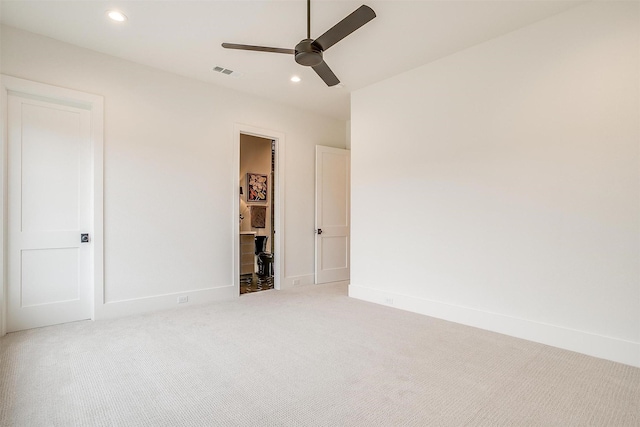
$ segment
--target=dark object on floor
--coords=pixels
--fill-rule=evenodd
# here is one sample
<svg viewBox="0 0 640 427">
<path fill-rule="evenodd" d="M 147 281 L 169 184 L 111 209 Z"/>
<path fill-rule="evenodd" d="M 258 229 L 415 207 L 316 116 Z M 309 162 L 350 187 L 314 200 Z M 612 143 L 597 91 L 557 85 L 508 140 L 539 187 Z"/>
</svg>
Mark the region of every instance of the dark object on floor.
<svg viewBox="0 0 640 427">
<path fill-rule="evenodd" d="M 255 255 L 259 255 L 261 253 L 266 252 L 266 245 L 268 238 L 268 236 L 256 236 L 255 239 Z"/>
<path fill-rule="evenodd" d="M 273 254 L 267 252 L 266 246 L 268 238 L 268 236 L 256 236 L 255 241 L 255 253 L 258 257 L 257 261 L 258 265 L 258 276 L 273 276 Z"/>
<path fill-rule="evenodd" d="M 258 255 L 258 276 L 274 276 L 273 269 L 273 254 L 269 253 L 263 252 Z"/>
</svg>

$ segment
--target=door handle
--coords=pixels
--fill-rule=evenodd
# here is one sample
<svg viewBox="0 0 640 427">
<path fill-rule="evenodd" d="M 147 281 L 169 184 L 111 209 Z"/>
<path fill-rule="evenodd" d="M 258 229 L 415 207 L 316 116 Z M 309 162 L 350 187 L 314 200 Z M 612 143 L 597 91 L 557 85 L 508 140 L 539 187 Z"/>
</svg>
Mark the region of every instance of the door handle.
<svg viewBox="0 0 640 427">
<path fill-rule="evenodd" d="M 88 243 L 89 241 L 89 234 L 87 233 L 82 233 L 81 236 L 81 243 Z"/>
<path fill-rule="evenodd" d="M 317 231 L 317 234 L 320 235 L 324 232 L 322 230 L 320 227 Z"/>
</svg>

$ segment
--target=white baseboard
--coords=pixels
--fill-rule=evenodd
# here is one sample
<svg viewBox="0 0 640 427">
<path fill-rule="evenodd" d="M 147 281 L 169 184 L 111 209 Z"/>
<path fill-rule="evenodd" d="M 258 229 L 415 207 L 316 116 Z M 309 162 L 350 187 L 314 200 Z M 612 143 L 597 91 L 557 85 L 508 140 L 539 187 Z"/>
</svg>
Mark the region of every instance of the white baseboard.
<svg viewBox="0 0 640 427">
<path fill-rule="evenodd" d="M 95 316 L 95 320 L 109 319 L 134 315 L 182 307 L 186 307 L 214 302 L 234 299 L 238 297 L 238 290 L 234 285 L 220 287 L 201 289 L 153 296 L 133 299 L 108 302 L 107 303 L 96 306 Z M 186 296 L 188 300 L 186 303 L 178 303 L 178 297 Z"/>
<path fill-rule="evenodd" d="M 170 309 L 227 300 L 231 300 L 238 297 L 238 290 L 233 285 L 221 287 L 202 289 L 131 299 L 126 300 L 110 301 L 104 304 L 97 304 L 94 319 L 97 320 L 108 319 L 129 316 Z M 280 289 L 289 289 L 301 285 L 309 285 L 314 283 L 314 274 L 309 275 L 291 276 L 284 278 L 281 282 Z M 188 302 L 180 304 L 177 301 L 179 296 L 188 296 Z"/>
<path fill-rule="evenodd" d="M 562 327 L 465 307 L 373 289 L 351 284 L 349 288 L 349 296 L 358 299 L 450 321 L 564 349 L 633 366 L 640 367 L 640 343 L 623 340 Z"/>
</svg>

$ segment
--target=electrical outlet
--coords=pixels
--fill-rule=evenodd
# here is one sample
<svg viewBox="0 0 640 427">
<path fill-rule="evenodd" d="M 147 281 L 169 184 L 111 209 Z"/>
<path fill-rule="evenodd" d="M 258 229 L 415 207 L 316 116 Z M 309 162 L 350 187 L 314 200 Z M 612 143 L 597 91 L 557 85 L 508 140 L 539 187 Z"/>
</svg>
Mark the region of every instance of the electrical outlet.
<svg viewBox="0 0 640 427">
<path fill-rule="evenodd" d="M 394 303 L 394 302 L 393 298 L 385 298 L 384 301 L 385 304 L 389 305 L 393 305 Z"/>
<path fill-rule="evenodd" d="M 177 302 L 179 303 L 177 304 L 187 303 L 188 301 L 188 296 L 179 296 Z"/>
<path fill-rule="evenodd" d="M 300 283 L 300 279 L 294 279 L 293 282 L 294 287 L 295 285 L 299 285 Z"/>
</svg>

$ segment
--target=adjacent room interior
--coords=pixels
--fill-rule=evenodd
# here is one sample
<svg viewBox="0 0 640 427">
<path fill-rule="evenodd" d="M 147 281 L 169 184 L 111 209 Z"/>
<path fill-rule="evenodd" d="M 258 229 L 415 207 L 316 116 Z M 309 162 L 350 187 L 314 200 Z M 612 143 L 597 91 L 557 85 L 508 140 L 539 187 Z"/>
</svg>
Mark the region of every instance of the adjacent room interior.
<svg viewBox="0 0 640 427">
<path fill-rule="evenodd" d="M 274 176 L 275 172 L 276 146 L 275 141 L 268 139 L 244 134 L 240 135 L 240 200 L 239 204 L 240 220 L 240 294 L 255 292 L 265 290 L 274 289 L 274 273 L 273 260 L 275 256 L 274 233 L 274 221 L 275 213 L 273 200 L 275 195 Z"/>
</svg>

